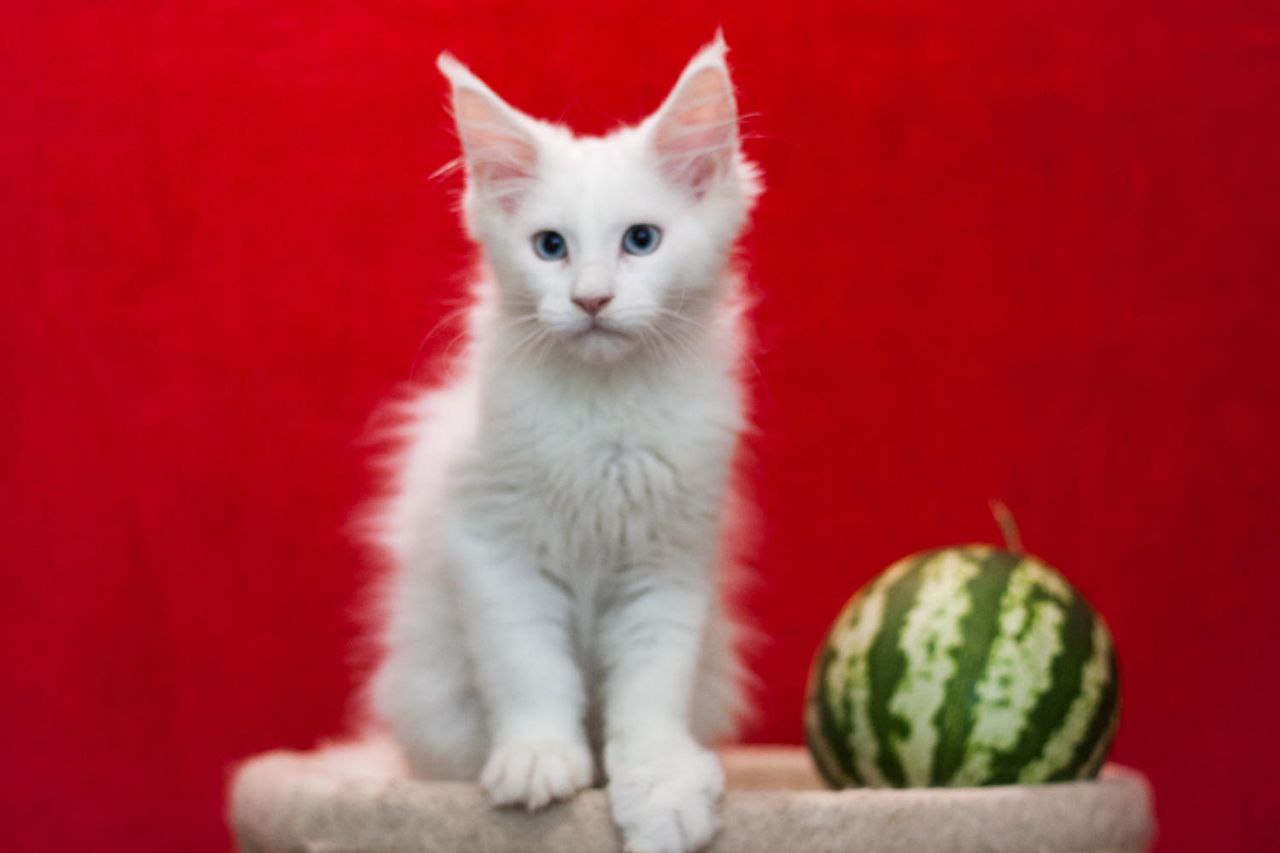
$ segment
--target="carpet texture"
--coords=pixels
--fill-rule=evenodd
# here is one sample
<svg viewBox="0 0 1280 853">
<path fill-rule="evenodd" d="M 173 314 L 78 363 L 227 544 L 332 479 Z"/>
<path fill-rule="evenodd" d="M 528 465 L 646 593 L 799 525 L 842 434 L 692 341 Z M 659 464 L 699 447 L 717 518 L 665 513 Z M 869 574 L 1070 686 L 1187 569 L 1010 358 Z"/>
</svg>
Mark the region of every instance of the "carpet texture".
<svg viewBox="0 0 1280 853">
<path fill-rule="evenodd" d="M 723 827 L 710 850 L 739 853 L 847 851 L 862 853 L 913 853 L 936 850 L 963 853 L 1021 853 L 1028 850 L 1112 853 L 1146 850 L 1154 832 L 1151 791 L 1144 777 L 1132 770 L 1109 764 L 1098 781 L 1048 785 L 955 789 L 825 791 L 802 749 L 791 747 L 744 747 L 724 751 L 729 790 L 723 802 Z M 404 778 L 394 752 L 382 743 L 327 748 L 313 753 L 271 752 L 243 763 L 232 781 L 230 818 L 241 849 L 249 853 L 296 851 L 480 851 L 484 853 L 622 850 L 602 790 L 585 791 L 570 802 L 535 813 L 489 808 L 476 785 L 425 782 Z"/>
</svg>

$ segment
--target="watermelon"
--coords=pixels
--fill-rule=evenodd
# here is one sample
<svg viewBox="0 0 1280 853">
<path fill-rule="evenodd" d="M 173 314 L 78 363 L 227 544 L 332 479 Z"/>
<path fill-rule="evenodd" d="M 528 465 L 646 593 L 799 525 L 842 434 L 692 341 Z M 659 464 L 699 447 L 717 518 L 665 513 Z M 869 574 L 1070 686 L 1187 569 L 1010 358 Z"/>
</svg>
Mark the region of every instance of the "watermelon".
<svg viewBox="0 0 1280 853">
<path fill-rule="evenodd" d="M 833 787 L 966 786 L 1048 782 L 1093 778 L 1105 759 L 1118 719 L 1118 674 L 1111 636 L 1103 620 L 1060 574 L 1036 558 L 981 544 L 928 551 L 899 561 L 854 595 L 839 615 L 816 656 L 809 680 L 805 717 L 807 741 L 820 772 Z"/>
</svg>

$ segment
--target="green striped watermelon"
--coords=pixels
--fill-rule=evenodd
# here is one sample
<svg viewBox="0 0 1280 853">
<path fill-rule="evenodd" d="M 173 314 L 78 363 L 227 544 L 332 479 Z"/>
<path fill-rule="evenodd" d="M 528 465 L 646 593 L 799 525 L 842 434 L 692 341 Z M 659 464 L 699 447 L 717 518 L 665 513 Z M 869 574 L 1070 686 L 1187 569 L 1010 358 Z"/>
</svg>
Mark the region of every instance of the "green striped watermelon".
<svg viewBox="0 0 1280 853">
<path fill-rule="evenodd" d="M 1102 619 L 1061 575 L 1037 559 L 982 545 L 933 550 L 900 560 L 852 597 L 835 622 L 813 665 L 806 702 L 806 739 L 822 774 L 832 786 L 960 786 L 1047 782 L 1094 777 L 1104 761 L 1118 720 L 1118 676 L 1111 637 Z"/>
</svg>

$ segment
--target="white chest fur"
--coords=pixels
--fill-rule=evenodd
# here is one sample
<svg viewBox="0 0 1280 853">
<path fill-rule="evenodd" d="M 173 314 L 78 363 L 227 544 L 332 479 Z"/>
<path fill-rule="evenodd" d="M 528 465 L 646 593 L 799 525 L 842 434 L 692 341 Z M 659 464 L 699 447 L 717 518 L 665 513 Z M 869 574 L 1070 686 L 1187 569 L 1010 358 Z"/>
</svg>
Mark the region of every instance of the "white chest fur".
<svg viewBox="0 0 1280 853">
<path fill-rule="evenodd" d="M 704 538 L 722 503 L 729 465 L 742 421 L 735 384 L 710 368 L 652 381 L 631 377 L 610 381 L 583 382 L 581 378 L 561 379 L 541 374 L 514 373 L 495 383 L 480 422 L 484 424 L 467 459 L 471 497 L 487 504 L 486 512 L 502 511 L 507 532 L 519 535 L 536 554 L 543 570 L 556 575 L 608 572 L 622 565 L 659 558 L 666 547 L 688 548 L 694 539 Z"/>
</svg>

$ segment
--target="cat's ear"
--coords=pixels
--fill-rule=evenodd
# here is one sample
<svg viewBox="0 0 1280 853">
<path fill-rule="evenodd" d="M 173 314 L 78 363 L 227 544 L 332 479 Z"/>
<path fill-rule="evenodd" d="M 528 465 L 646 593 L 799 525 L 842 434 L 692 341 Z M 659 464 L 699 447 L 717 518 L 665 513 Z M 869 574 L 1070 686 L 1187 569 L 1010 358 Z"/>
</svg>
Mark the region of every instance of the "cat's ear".
<svg viewBox="0 0 1280 853">
<path fill-rule="evenodd" d="M 666 101 L 648 121 L 649 144 L 663 173 L 674 183 L 690 192 L 696 198 L 701 197 L 716 181 L 732 172 L 738 145 L 738 118 L 732 83 L 725 60 L 727 47 L 721 33 L 717 32 L 715 39 L 699 51 L 687 65 Z"/>
<path fill-rule="evenodd" d="M 465 66 L 448 53 L 441 53 L 437 60 L 438 68 L 451 84 L 452 111 L 462 146 L 468 179 L 485 199 L 497 203 L 509 212 L 513 210 L 535 177 L 538 161 L 538 145 L 534 128 L 537 122 L 506 103 Z"/>
</svg>

